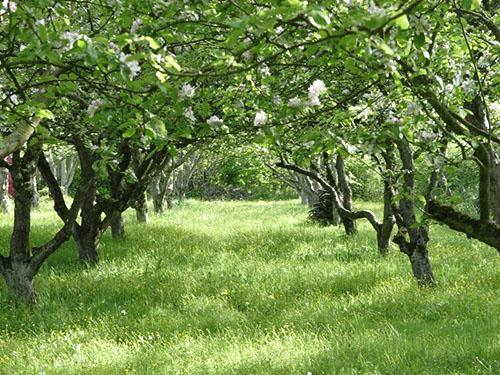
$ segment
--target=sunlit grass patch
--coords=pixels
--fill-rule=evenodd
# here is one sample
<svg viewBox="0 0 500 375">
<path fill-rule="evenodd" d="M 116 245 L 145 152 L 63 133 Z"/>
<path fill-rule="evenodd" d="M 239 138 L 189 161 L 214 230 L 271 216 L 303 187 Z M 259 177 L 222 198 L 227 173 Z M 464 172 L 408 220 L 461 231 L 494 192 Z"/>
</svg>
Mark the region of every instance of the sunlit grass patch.
<svg viewBox="0 0 500 375">
<path fill-rule="evenodd" d="M 40 303 L 31 310 L 6 298 L 4 285 L 0 285 L 0 373 L 11 374 L 120 374 L 127 373 L 150 374 L 372 374 L 431 374 L 494 373 L 499 371 L 500 348 L 498 331 L 500 306 L 498 260 L 494 250 L 435 224 L 431 230 L 430 254 L 439 285 L 432 289 L 418 289 L 412 278 L 408 260 L 393 247 L 387 259 L 379 257 L 369 225 L 360 224 L 360 232 L 352 237 L 345 236 L 341 228 L 322 228 L 307 222 L 307 209 L 296 202 L 207 202 L 189 201 L 159 217 L 152 216 L 149 225 L 137 225 L 132 211 L 125 214 L 127 240 L 114 240 L 107 232 L 102 240 L 101 264 L 90 268 L 78 264 L 74 242 L 69 242 L 44 265 L 36 280 Z M 32 243 L 36 244 L 50 238 L 60 226 L 59 219 L 45 207 L 34 215 Z M 1 243 L 4 250 L 8 242 L 11 217 L 1 217 L 0 222 Z"/>
</svg>

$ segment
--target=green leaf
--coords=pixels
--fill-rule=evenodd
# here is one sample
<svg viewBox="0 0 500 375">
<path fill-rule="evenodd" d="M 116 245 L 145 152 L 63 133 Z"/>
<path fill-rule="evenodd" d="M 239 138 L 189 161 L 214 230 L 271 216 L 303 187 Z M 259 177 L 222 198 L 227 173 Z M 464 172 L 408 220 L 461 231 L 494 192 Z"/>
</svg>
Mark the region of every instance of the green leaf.
<svg viewBox="0 0 500 375">
<path fill-rule="evenodd" d="M 168 67 L 171 67 L 180 72 L 182 69 L 180 65 L 177 62 L 174 57 L 173 57 L 169 55 L 165 57 L 165 60 Z"/>
<path fill-rule="evenodd" d="M 149 36 L 144 36 L 139 39 L 139 40 L 144 41 L 146 41 L 149 45 L 151 49 L 159 49 L 160 47 L 159 43 L 151 37 Z"/>
<path fill-rule="evenodd" d="M 416 34 L 414 38 L 414 44 L 416 48 L 422 48 L 425 44 L 425 35 L 423 34 Z"/>
<path fill-rule="evenodd" d="M 331 21 L 327 12 L 318 10 L 314 10 L 310 12 L 309 21 L 312 25 L 319 29 L 325 29 L 326 27 L 330 25 Z"/>
<path fill-rule="evenodd" d="M 130 138 L 135 135 L 136 131 L 136 129 L 134 128 L 130 128 L 126 130 L 122 134 L 124 138 Z"/>
<path fill-rule="evenodd" d="M 158 70 L 155 74 L 159 81 L 163 83 L 165 82 L 168 76 L 168 75 L 159 71 Z"/>
<path fill-rule="evenodd" d="M 77 46 L 82 49 L 84 49 L 87 45 L 86 41 L 81 39 L 77 41 Z"/>
<path fill-rule="evenodd" d="M 380 43 L 380 47 L 386 54 L 391 56 L 394 55 L 394 51 L 384 42 L 383 41 Z"/>
<path fill-rule="evenodd" d="M 54 120 L 55 116 L 54 115 L 50 110 L 44 109 L 40 109 L 36 112 L 36 116 L 40 118 L 45 119 Z"/>
<path fill-rule="evenodd" d="M 410 26 L 409 21 L 406 15 L 405 14 L 395 19 L 394 21 L 397 26 L 399 26 L 399 28 L 403 30 L 407 30 L 409 27 Z"/>
</svg>

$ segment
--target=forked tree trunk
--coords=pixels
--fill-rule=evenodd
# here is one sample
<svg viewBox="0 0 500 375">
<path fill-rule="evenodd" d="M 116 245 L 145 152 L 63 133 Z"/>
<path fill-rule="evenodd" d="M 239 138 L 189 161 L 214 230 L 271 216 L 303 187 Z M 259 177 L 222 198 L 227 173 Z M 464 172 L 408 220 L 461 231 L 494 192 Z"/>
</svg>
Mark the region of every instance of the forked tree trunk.
<svg viewBox="0 0 500 375">
<path fill-rule="evenodd" d="M 88 190 L 87 200 L 83 203 L 80 214 L 81 218 L 81 223 L 74 226 L 74 238 L 77 244 L 79 259 L 83 262 L 90 265 L 97 264 L 99 259 L 99 248 L 101 236 L 102 234 L 100 226 L 101 222 L 100 216 L 100 212 L 94 204 L 95 194 L 95 184 Z"/>
<path fill-rule="evenodd" d="M 94 158 L 90 151 L 86 149 L 80 139 L 75 138 L 75 145 L 78 152 L 82 173 L 81 177 L 83 181 L 89 181 L 86 194 L 86 198 L 82 205 L 80 214 L 81 220 L 80 224 L 75 223 L 73 231 L 73 236 L 77 244 L 79 260 L 90 265 L 97 264 L 99 259 L 98 253 L 99 251 L 100 240 L 102 233 L 100 226 L 101 222 L 101 211 L 96 203 L 97 191 L 96 174 L 92 166 Z"/>
<path fill-rule="evenodd" d="M 8 289 L 15 295 L 30 303 L 36 303 L 36 294 L 34 290 L 33 283 L 34 273 L 30 266 L 30 248 L 29 241 L 30 237 L 31 215 L 33 192 L 32 177 L 35 173 L 38 150 L 33 150 L 27 149 L 23 158 L 21 158 L 19 150 L 13 154 L 12 176 L 16 192 L 14 214 L 14 225 L 10 243 L 10 257 L 2 260 L 2 275 L 6 282 Z"/>
<path fill-rule="evenodd" d="M 89 189 L 90 196 L 87 197 L 87 201 L 83 203 L 81 211 L 81 223 L 74 226 L 74 238 L 77 244 L 79 260 L 90 265 L 97 264 L 99 259 L 99 246 L 102 233 L 100 227 L 100 212 L 94 205 L 95 190 Z"/>
<path fill-rule="evenodd" d="M 404 139 L 397 142 L 398 149 L 401 159 L 404 172 L 402 196 L 399 203 L 398 222 L 399 230 L 398 234 L 394 237 L 394 242 L 398 244 L 401 251 L 405 253 L 409 258 L 414 276 L 420 286 L 431 286 L 435 284 L 435 281 L 427 251 L 428 235 L 428 225 L 417 222 L 416 218 L 414 201 L 415 197 L 415 190 L 413 154 L 408 142 Z"/>
</svg>

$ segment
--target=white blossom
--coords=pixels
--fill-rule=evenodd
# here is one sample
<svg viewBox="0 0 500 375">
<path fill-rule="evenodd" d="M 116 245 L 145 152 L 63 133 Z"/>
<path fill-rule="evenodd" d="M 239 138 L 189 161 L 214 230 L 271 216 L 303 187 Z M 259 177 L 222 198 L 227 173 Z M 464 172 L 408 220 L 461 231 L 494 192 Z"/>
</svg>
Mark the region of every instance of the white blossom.
<svg viewBox="0 0 500 375">
<path fill-rule="evenodd" d="M 120 47 L 118 45 L 113 42 L 109 42 L 108 47 L 110 49 L 117 53 L 121 52 L 120 51 Z"/>
<path fill-rule="evenodd" d="M 88 115 L 92 118 L 102 105 L 103 103 L 100 99 L 96 99 L 92 101 L 88 107 L 87 110 Z"/>
<path fill-rule="evenodd" d="M 135 19 L 132 24 L 130 31 L 130 33 L 135 34 L 139 28 L 142 24 L 142 20 L 140 19 Z"/>
<path fill-rule="evenodd" d="M 315 80 L 311 85 L 308 90 L 309 94 L 309 98 L 314 97 L 312 96 L 317 97 L 323 94 L 327 91 L 327 89 L 323 81 L 321 80 Z"/>
<path fill-rule="evenodd" d="M 9 98 L 11 102 L 15 105 L 18 105 L 19 103 L 18 99 L 16 94 L 11 94 Z"/>
<path fill-rule="evenodd" d="M 320 106 L 321 104 L 320 100 L 318 96 L 312 96 L 314 97 L 310 97 L 308 102 L 307 103 L 308 106 Z"/>
<path fill-rule="evenodd" d="M 139 62 L 135 60 L 129 61 L 128 60 L 129 55 L 122 53 L 120 53 L 119 59 L 121 63 L 126 65 L 130 71 L 129 78 L 131 80 L 141 71 L 141 67 L 139 66 Z"/>
<path fill-rule="evenodd" d="M 394 124 L 399 124 L 401 123 L 401 119 L 400 118 L 393 115 L 392 116 L 388 118 L 388 122 Z"/>
<path fill-rule="evenodd" d="M 6 10 L 7 10 L 11 12 L 15 12 L 17 9 L 17 4 L 14 2 L 10 0 L 3 0 L 2 5 L 2 7 Z"/>
<path fill-rule="evenodd" d="M 371 2 L 370 6 L 368 9 L 368 11 L 371 15 L 376 16 L 383 16 L 385 15 L 385 11 L 384 9 L 379 7 L 373 2 Z"/>
<path fill-rule="evenodd" d="M 478 59 L 477 63 L 478 67 L 483 68 L 487 68 L 490 64 L 488 60 L 488 58 L 489 56 L 485 53 Z"/>
<path fill-rule="evenodd" d="M 183 115 L 190 121 L 192 122 L 196 122 L 196 116 L 195 118 L 194 113 L 192 107 L 187 107 L 189 108 L 186 108 Z"/>
<path fill-rule="evenodd" d="M 271 74 L 269 67 L 265 64 L 263 64 L 259 69 L 260 73 L 264 76 L 270 76 Z"/>
<path fill-rule="evenodd" d="M 138 61 L 131 61 L 127 64 L 130 71 L 130 73 L 129 78 L 132 79 L 141 71 L 141 68 Z"/>
<path fill-rule="evenodd" d="M 463 81 L 462 86 L 461 86 L 463 90 L 466 94 L 470 94 L 474 92 L 476 88 L 476 85 L 474 81 L 470 79 L 466 79 L 468 80 Z"/>
<path fill-rule="evenodd" d="M 284 32 L 284 28 L 282 26 L 278 26 L 275 30 L 276 35 L 277 34 L 280 34 Z"/>
<path fill-rule="evenodd" d="M 406 110 L 406 114 L 411 116 L 412 115 L 416 115 L 420 114 L 421 109 L 418 103 L 414 102 L 410 102 L 407 106 Z"/>
<path fill-rule="evenodd" d="M 183 97 L 191 98 L 195 96 L 195 87 L 194 87 L 190 84 L 184 84 L 181 89 L 181 91 L 180 96 Z"/>
<path fill-rule="evenodd" d="M 72 49 L 76 41 L 82 38 L 82 37 L 79 33 L 70 31 L 63 33 L 62 37 L 68 41 L 68 48 L 66 49 Z"/>
<path fill-rule="evenodd" d="M 310 86 L 308 90 L 308 95 L 309 101 L 307 104 L 310 106 L 317 106 L 321 105 L 321 103 L 319 97 L 327 91 L 327 89 L 323 81 L 321 80 L 315 80 Z"/>
<path fill-rule="evenodd" d="M 266 123 L 267 121 L 267 114 L 263 111 L 261 110 L 257 112 L 254 119 L 254 125 L 256 126 L 260 126 Z"/>
<path fill-rule="evenodd" d="M 288 104 L 289 107 L 296 108 L 300 107 L 302 104 L 302 103 L 301 99 L 297 97 L 292 97 L 294 98 L 289 99 Z"/>
<path fill-rule="evenodd" d="M 223 121 L 218 116 L 214 115 L 207 120 L 207 124 L 212 125 L 221 125 Z"/>
<path fill-rule="evenodd" d="M 246 51 L 242 54 L 242 58 L 246 61 L 250 60 L 252 58 L 252 54 L 251 52 L 247 50 L 248 51 Z"/>
</svg>

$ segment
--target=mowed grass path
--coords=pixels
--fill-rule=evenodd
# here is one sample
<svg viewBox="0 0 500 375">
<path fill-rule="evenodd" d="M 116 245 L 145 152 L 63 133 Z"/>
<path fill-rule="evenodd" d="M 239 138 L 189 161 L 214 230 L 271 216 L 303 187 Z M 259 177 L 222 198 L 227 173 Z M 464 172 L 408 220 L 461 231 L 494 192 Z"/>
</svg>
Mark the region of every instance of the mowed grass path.
<svg viewBox="0 0 500 375">
<path fill-rule="evenodd" d="M 419 289 L 412 278 L 408 259 L 394 247 L 387 259 L 380 258 L 374 246 L 374 237 L 367 225 L 362 224 L 358 235 L 348 239 L 339 228 L 323 228 L 306 223 L 307 209 L 296 202 L 188 202 L 143 226 L 135 223 L 133 211 L 126 214 L 127 240 L 113 240 L 109 233 L 104 236 L 99 267 L 87 268 L 77 263 L 74 243 L 70 242 L 50 259 L 36 280 L 40 303 L 32 310 L 7 298 L 3 281 L 0 286 L 0 374 L 330 374 L 455 374 L 500 373 L 500 309 L 498 256 L 494 250 L 439 226 L 432 226 L 431 257 L 439 286 L 433 289 Z M 32 241 L 36 243 L 48 238 L 60 224 L 48 208 L 34 215 Z M 4 250 L 9 240 L 11 217 L 0 219 L 0 244 Z"/>
</svg>

